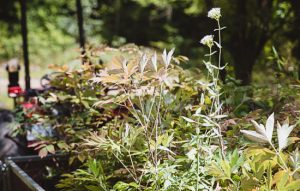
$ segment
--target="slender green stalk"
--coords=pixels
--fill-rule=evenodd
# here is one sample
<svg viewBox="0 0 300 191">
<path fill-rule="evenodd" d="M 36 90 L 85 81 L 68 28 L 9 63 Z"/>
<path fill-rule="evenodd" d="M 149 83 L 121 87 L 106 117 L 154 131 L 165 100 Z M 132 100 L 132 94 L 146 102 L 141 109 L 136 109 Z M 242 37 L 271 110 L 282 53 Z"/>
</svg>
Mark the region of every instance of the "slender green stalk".
<svg viewBox="0 0 300 191">
<path fill-rule="evenodd" d="M 156 121 L 155 126 L 155 169 L 156 175 L 155 173 L 156 179 L 156 190 L 160 189 L 159 188 L 158 183 L 158 125 L 159 127 L 158 123 L 160 112 L 161 103 L 162 99 L 163 83 L 162 81 L 160 87 L 159 102 L 157 108 L 157 115 L 155 121 Z"/>
<path fill-rule="evenodd" d="M 200 174 L 199 176 L 200 173 L 200 146 L 199 148 L 200 142 L 200 138 L 199 136 L 200 130 L 198 126 L 196 130 L 197 136 L 197 176 L 196 191 L 200 190 L 199 189 Z"/>
<path fill-rule="evenodd" d="M 275 152 L 276 154 L 279 158 L 283 164 L 285 166 L 283 167 L 288 173 L 288 169 L 289 170 L 287 165 L 281 156 L 279 151 L 277 151 L 277 150 L 271 142 L 269 142 L 271 146 Z"/>
<path fill-rule="evenodd" d="M 220 69 L 217 69 L 217 74 L 216 79 L 218 82 L 219 76 L 221 65 L 221 60 L 222 52 L 222 48 L 221 33 L 221 29 L 220 22 L 221 21 L 217 20 L 218 26 L 218 40 L 219 48 L 218 46 L 219 50 L 218 63 L 218 68 Z M 218 93 L 217 98 L 217 105 L 219 105 L 220 104 L 219 95 Z M 219 115 L 219 110 L 218 113 Z M 217 83 L 216 84 L 217 86 Z"/>
<path fill-rule="evenodd" d="M 219 47 L 218 45 L 219 50 L 218 65 L 217 73 L 216 78 L 216 87 L 215 87 L 217 91 L 217 96 L 216 100 L 217 102 L 216 104 L 217 110 L 218 108 L 220 104 L 220 94 L 218 90 L 218 85 L 217 83 L 219 79 L 219 75 L 221 67 L 221 63 L 222 49 L 221 32 L 221 28 L 219 19 L 218 21 L 217 19 L 218 29 L 218 41 Z M 218 130 L 220 135 L 219 140 L 221 148 L 221 151 L 223 159 L 225 159 L 225 153 L 224 142 L 222 137 L 221 126 L 218 126 Z M 218 116 L 220 114 L 221 110 L 222 109 L 216 111 Z"/>
<path fill-rule="evenodd" d="M 132 177 L 135 181 L 135 182 L 139 182 L 138 181 L 137 179 L 131 171 L 132 170 L 128 169 L 127 165 L 125 165 L 121 159 L 113 152 L 113 154 L 115 157 L 122 165 Z"/>
</svg>

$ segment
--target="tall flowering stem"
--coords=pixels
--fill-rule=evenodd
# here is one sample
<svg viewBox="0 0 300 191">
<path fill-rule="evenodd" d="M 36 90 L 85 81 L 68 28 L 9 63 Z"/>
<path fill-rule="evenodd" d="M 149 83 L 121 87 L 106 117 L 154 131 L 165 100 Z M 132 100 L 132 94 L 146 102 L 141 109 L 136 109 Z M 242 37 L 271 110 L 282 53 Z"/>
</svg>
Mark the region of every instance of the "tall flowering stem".
<svg viewBox="0 0 300 191">
<path fill-rule="evenodd" d="M 219 20 L 217 20 L 218 26 L 218 30 L 217 28 L 218 32 L 218 41 L 219 47 L 218 45 L 219 50 L 218 65 L 219 68 L 221 68 L 221 58 L 222 52 L 221 37 L 221 29 Z M 217 80 L 219 77 L 219 71 L 218 69 L 217 76 Z M 217 101 L 219 104 L 219 94 L 217 97 Z"/>
<path fill-rule="evenodd" d="M 221 63 L 222 50 L 221 37 L 221 31 L 222 29 L 220 24 L 221 12 L 220 8 L 212 8 L 208 13 L 208 17 L 217 21 L 218 28 L 216 29 L 218 32 L 218 42 L 215 42 L 212 35 L 208 35 L 203 38 L 200 42 L 204 45 L 208 46 L 210 51 L 209 56 L 209 62 L 205 65 L 209 68 L 209 72 L 212 78 L 213 82 L 213 91 L 215 92 L 215 96 L 213 96 L 212 101 L 212 106 L 209 113 L 211 115 L 216 115 L 220 116 L 221 114 L 221 108 L 220 95 L 218 87 L 218 83 L 220 70 L 222 70 Z M 211 64 L 212 48 L 212 47 L 215 43 L 219 49 L 218 54 L 218 63 L 217 67 L 216 67 Z M 225 158 L 225 150 L 223 138 L 221 133 L 222 133 L 220 125 L 218 125 L 219 140 L 220 148 L 221 146 L 222 157 Z M 216 117 L 215 121 L 217 125 L 218 119 L 217 118 Z"/>
</svg>

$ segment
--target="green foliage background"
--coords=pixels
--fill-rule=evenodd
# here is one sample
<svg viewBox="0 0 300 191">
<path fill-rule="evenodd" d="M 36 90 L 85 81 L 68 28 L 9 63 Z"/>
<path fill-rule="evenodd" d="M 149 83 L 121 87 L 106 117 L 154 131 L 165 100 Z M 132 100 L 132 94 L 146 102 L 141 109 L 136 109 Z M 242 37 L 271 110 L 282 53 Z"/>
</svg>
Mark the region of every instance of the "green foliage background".
<svg viewBox="0 0 300 191">
<path fill-rule="evenodd" d="M 277 80 L 277 73 L 281 73 L 285 80 L 299 78 L 300 31 L 300 1 L 276 0 L 267 0 L 257 1 L 247 0 L 243 1 L 235 0 L 124 0 L 87 0 L 82 1 L 83 7 L 85 36 L 89 45 L 104 43 L 115 47 L 129 43 L 134 43 L 138 45 L 155 47 L 159 49 L 176 47 L 176 54 L 184 55 L 190 58 L 189 64 L 183 67 L 194 67 L 199 68 L 203 67 L 204 49 L 199 43 L 200 39 L 214 29 L 212 22 L 206 17 L 207 11 L 213 7 L 221 7 L 223 16 L 221 21 L 226 28 L 223 33 L 223 52 L 222 65 L 228 63 L 227 76 L 239 79 L 244 85 L 248 85 L 251 81 L 252 70 L 256 71 L 252 79 L 253 84 L 263 84 L 267 81 L 272 83 Z M 67 64 L 77 59 L 79 54 L 78 43 L 78 33 L 75 0 L 66 1 L 56 0 L 27 0 L 28 34 L 31 69 L 33 78 L 39 78 L 47 72 L 46 68 L 51 64 Z M 0 63 L 16 57 L 22 61 L 22 43 L 20 25 L 20 5 L 18 0 L 0 0 Z M 278 52 L 278 58 L 285 60 L 279 64 L 275 59 L 269 59 L 273 54 L 273 45 Z M 0 72 L 1 78 L 5 78 L 5 72 L 2 67 Z M 225 72 L 220 75 L 225 80 Z"/>
</svg>

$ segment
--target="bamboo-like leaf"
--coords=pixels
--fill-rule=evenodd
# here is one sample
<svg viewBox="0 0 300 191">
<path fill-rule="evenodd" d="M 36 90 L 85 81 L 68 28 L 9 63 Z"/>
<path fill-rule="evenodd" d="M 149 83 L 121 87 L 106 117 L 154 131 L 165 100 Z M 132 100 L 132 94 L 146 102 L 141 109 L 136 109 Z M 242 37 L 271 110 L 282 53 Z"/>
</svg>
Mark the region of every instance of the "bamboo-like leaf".
<svg viewBox="0 0 300 191">
<path fill-rule="evenodd" d="M 268 141 L 271 145 L 274 126 L 274 113 L 272 113 L 268 118 L 266 122 L 266 126 L 262 125 L 263 124 L 258 124 L 256 121 L 252 120 L 251 121 L 255 128 L 257 133 L 261 135 L 260 138 L 264 137 L 264 140 Z"/>
<path fill-rule="evenodd" d="M 194 161 L 196 159 L 197 149 L 196 148 L 192 148 L 186 155 L 190 160 Z"/>
<path fill-rule="evenodd" d="M 263 138 L 264 136 L 267 141 L 268 139 L 266 133 L 265 128 L 262 124 L 258 124 L 256 121 L 252 120 L 251 121 L 254 126 L 256 130 L 256 132 L 257 132 L 263 136 Z"/>
<path fill-rule="evenodd" d="M 175 48 L 172 48 L 169 52 L 167 56 L 167 62 L 169 66 L 170 63 L 175 50 Z"/>
<path fill-rule="evenodd" d="M 242 133 L 249 139 L 256 142 L 261 143 L 267 143 L 269 142 L 266 137 L 260 134 L 255 131 L 245 130 L 241 130 Z"/>
<path fill-rule="evenodd" d="M 271 142 L 273 133 L 274 125 L 274 113 L 272 113 L 268 118 L 266 122 L 266 135 L 269 141 Z"/>
<path fill-rule="evenodd" d="M 102 107 L 104 105 L 114 103 L 114 99 L 112 97 L 111 99 L 103 100 L 99 101 L 93 104 L 95 105 L 92 106 L 97 107 Z"/>
<path fill-rule="evenodd" d="M 122 68 L 125 74 L 126 74 L 130 73 L 128 71 L 128 62 L 125 58 L 122 62 Z"/>
<path fill-rule="evenodd" d="M 214 42 L 219 49 L 223 48 L 222 47 L 218 42 L 214 41 Z"/>
<path fill-rule="evenodd" d="M 140 72 L 143 73 L 145 68 L 147 64 L 149 59 L 148 58 L 146 54 L 143 54 L 139 63 L 140 67 Z"/>
<path fill-rule="evenodd" d="M 151 58 L 151 62 L 156 73 L 157 71 L 157 56 L 156 51 L 153 56 Z"/>
<path fill-rule="evenodd" d="M 281 150 L 288 146 L 288 138 L 292 130 L 294 129 L 295 125 L 289 126 L 289 123 L 287 119 L 282 126 L 278 123 L 277 124 L 277 130 L 278 138 L 279 150 Z"/>
<path fill-rule="evenodd" d="M 212 118 L 216 119 L 220 119 L 228 117 L 228 115 L 214 115 L 216 116 L 212 116 Z"/>
<path fill-rule="evenodd" d="M 169 65 L 171 61 L 173 54 L 175 50 L 175 48 L 171 49 L 167 54 L 167 52 L 165 48 L 162 55 L 162 58 L 166 68 L 168 68 Z"/>
<path fill-rule="evenodd" d="M 108 76 L 105 76 L 98 78 L 98 82 L 107 83 L 117 83 L 121 81 L 122 80 L 121 76 L 117 75 L 112 75 Z"/>
<path fill-rule="evenodd" d="M 294 169 L 296 169 L 300 168 L 300 154 L 298 146 L 295 151 L 291 154 L 290 159 L 292 165 Z"/>
<path fill-rule="evenodd" d="M 183 119 L 190 123 L 194 123 L 197 122 L 193 120 L 184 116 L 181 116 Z"/>
<path fill-rule="evenodd" d="M 168 148 L 164 146 L 161 145 L 157 147 L 159 148 L 157 149 L 162 150 L 168 152 L 174 155 L 176 154 L 173 152 Z"/>
<path fill-rule="evenodd" d="M 166 67 L 167 67 L 167 53 L 165 48 L 162 55 L 162 57 L 163 61 Z"/>
</svg>

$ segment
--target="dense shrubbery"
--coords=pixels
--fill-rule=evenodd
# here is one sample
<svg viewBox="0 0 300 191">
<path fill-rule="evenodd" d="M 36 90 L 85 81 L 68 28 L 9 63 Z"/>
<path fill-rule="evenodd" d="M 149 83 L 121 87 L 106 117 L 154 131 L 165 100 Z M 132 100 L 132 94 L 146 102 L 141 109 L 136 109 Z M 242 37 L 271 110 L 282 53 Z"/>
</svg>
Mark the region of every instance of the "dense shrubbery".
<svg viewBox="0 0 300 191">
<path fill-rule="evenodd" d="M 215 42 L 212 36 L 206 36 L 201 41 L 210 51 L 204 63 L 208 71 L 200 74 L 190 70 L 182 70 L 180 63 L 188 60 L 184 56 L 173 57 L 174 49 L 159 54 L 154 50 L 130 45 L 115 49 L 103 46 L 89 50 L 84 64 L 80 69 L 69 71 L 62 67 L 51 83 L 52 89 L 39 98 L 43 112 L 34 115 L 32 123 L 40 122 L 49 124 L 55 129 L 56 137 L 44 138 L 33 146 L 39 150 L 41 156 L 59 151 L 71 153 L 70 162 L 79 161 L 83 164 L 71 174 L 65 174 L 57 186 L 63 190 L 204 190 L 298 190 L 300 182 L 300 159 L 298 147 L 299 117 L 299 101 L 296 96 L 300 86 L 295 85 L 293 90 L 287 95 L 284 88 L 274 96 L 258 100 L 259 96 L 245 96 L 260 93 L 257 89 L 237 87 L 232 81 L 223 86 L 219 81 L 219 72 L 223 69 L 220 65 L 221 41 Z M 218 9 L 214 9 L 207 15 L 217 21 L 219 36 L 222 29 L 219 23 L 220 14 Z M 264 121 L 264 116 L 273 111 L 277 114 L 271 114 L 266 121 L 266 125 L 259 124 L 255 121 Z M 214 64 L 212 57 L 215 53 L 219 54 L 218 63 Z M 274 129 L 276 119 L 280 121 Z"/>
</svg>

